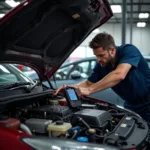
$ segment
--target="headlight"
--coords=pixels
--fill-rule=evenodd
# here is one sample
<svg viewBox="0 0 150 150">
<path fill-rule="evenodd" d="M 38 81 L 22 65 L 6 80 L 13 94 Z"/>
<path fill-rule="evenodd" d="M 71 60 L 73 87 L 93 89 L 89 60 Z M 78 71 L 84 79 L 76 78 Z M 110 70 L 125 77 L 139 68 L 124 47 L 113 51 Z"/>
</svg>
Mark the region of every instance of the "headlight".
<svg viewBox="0 0 150 150">
<path fill-rule="evenodd" d="M 31 138 L 33 137 L 29 138 L 23 138 L 22 141 L 31 147 L 35 150 L 119 150 L 119 149 L 115 147 L 111 147 L 104 145 L 96 144 L 84 143 L 73 141 L 64 140 L 56 139 L 37 137 L 39 138 L 35 137 Z"/>
</svg>

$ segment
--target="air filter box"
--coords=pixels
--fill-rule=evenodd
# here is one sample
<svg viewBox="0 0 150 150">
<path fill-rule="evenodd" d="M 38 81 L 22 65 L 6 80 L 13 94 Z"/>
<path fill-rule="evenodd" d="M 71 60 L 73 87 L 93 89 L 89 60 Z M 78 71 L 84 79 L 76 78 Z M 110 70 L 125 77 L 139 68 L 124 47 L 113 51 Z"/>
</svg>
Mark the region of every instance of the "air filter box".
<svg viewBox="0 0 150 150">
<path fill-rule="evenodd" d="M 96 127 L 100 128 L 105 127 L 112 118 L 111 114 L 108 112 L 103 110 L 89 109 L 84 109 L 75 113 L 71 120 L 71 124 L 74 126 L 77 121 L 79 120 L 78 117 L 82 118 L 88 125 L 92 127 Z"/>
</svg>

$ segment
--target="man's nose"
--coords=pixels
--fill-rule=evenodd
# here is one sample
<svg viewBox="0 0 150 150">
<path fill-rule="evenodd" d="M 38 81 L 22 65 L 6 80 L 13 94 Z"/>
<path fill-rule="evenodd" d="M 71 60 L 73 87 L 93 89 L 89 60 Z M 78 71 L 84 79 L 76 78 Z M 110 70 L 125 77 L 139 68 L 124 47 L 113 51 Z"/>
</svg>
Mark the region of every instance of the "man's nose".
<svg viewBox="0 0 150 150">
<path fill-rule="evenodd" d="M 100 57 L 97 57 L 97 60 L 98 62 L 102 60 L 101 59 Z"/>
</svg>

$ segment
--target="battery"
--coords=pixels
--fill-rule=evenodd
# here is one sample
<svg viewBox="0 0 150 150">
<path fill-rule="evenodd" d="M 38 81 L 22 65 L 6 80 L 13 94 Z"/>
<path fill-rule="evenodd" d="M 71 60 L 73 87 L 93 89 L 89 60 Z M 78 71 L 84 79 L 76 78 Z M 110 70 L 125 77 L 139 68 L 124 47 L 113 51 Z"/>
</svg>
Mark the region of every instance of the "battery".
<svg viewBox="0 0 150 150">
<path fill-rule="evenodd" d="M 37 133 L 43 133 L 41 134 L 47 133 L 47 129 L 48 125 L 50 125 L 52 122 L 52 120 L 43 119 L 31 118 L 27 120 L 26 119 L 25 123 L 29 128 L 32 132 Z"/>
</svg>

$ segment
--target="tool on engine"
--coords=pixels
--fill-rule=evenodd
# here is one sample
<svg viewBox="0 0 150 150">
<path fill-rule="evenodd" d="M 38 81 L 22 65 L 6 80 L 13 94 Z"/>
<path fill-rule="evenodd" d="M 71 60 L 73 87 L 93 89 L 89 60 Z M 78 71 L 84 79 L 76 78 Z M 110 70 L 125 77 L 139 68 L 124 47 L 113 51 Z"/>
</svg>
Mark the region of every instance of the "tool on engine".
<svg viewBox="0 0 150 150">
<path fill-rule="evenodd" d="M 66 99 L 68 103 L 68 105 L 72 108 L 76 108 L 81 106 L 81 104 L 82 106 L 81 101 L 76 93 L 74 88 L 71 88 L 69 87 L 64 89 L 64 93 L 66 97 Z"/>
</svg>

